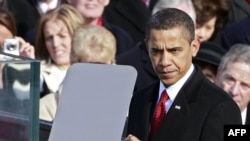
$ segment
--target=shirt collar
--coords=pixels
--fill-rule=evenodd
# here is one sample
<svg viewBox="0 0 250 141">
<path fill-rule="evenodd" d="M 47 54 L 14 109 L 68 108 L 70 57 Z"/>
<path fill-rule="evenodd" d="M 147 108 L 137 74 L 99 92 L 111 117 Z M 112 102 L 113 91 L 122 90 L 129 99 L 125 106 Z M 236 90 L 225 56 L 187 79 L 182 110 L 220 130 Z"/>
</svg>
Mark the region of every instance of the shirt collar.
<svg viewBox="0 0 250 141">
<path fill-rule="evenodd" d="M 178 81 L 174 84 L 166 88 L 162 82 L 160 80 L 160 86 L 159 90 L 158 99 L 158 101 L 160 97 L 163 90 L 166 90 L 169 96 L 169 99 L 172 101 L 174 101 L 175 98 L 182 87 L 187 80 L 191 75 L 194 70 L 194 68 L 193 64 L 192 64 L 186 74 Z"/>
<path fill-rule="evenodd" d="M 48 4 L 44 2 L 39 1 L 38 4 L 38 5 L 43 13 L 46 13 L 48 10 L 56 8 L 58 4 L 58 0 L 53 0 Z"/>
<path fill-rule="evenodd" d="M 241 113 L 241 115 L 243 126 L 246 122 L 247 110 L 247 106 Z"/>
</svg>

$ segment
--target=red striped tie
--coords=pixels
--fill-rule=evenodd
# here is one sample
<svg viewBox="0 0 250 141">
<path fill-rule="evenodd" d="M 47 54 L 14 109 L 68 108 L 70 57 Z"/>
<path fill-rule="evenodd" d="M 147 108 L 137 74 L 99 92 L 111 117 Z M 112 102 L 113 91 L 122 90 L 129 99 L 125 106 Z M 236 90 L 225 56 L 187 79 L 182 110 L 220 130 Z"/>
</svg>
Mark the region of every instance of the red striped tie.
<svg viewBox="0 0 250 141">
<path fill-rule="evenodd" d="M 167 90 L 164 90 L 161 95 L 160 99 L 157 105 L 156 106 L 156 107 L 152 123 L 151 126 L 151 130 L 150 135 L 151 139 L 155 133 L 160 125 L 166 114 L 166 109 L 165 104 L 168 99 L 168 95 L 166 91 Z"/>
</svg>

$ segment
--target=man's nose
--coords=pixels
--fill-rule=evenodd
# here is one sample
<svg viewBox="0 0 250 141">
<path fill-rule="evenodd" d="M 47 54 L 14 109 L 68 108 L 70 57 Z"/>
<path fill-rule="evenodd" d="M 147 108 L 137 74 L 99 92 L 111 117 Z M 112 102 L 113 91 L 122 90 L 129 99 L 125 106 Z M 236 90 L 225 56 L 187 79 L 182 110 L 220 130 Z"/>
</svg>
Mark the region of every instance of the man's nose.
<svg viewBox="0 0 250 141">
<path fill-rule="evenodd" d="M 230 88 L 230 90 L 229 91 L 232 96 L 238 95 L 240 92 L 240 85 L 238 83 L 234 83 Z"/>
<path fill-rule="evenodd" d="M 162 56 L 160 61 L 162 66 L 167 66 L 171 64 L 171 62 L 172 56 L 168 53 L 164 52 Z"/>
</svg>

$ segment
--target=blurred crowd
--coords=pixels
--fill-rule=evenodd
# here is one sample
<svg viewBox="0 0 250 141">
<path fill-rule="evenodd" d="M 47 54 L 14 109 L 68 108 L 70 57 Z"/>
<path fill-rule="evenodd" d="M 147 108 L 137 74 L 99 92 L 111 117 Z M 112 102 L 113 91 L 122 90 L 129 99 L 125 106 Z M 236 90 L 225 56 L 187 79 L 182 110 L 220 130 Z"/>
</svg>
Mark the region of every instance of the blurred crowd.
<svg viewBox="0 0 250 141">
<path fill-rule="evenodd" d="M 21 56 L 37 59 L 41 61 L 40 79 L 41 84 L 40 89 L 40 118 L 45 120 L 52 121 L 55 115 L 56 108 L 60 93 L 67 70 L 72 64 L 78 62 L 126 65 L 133 66 L 138 71 L 134 92 L 159 80 L 153 69 L 148 53 L 145 41 L 146 31 L 146 24 L 150 16 L 163 9 L 168 8 L 177 8 L 187 13 L 192 19 L 195 25 L 195 38 L 200 42 L 200 48 L 197 54 L 193 59 L 193 63 L 198 66 L 209 80 L 224 89 L 236 101 L 245 117 L 247 108 L 249 114 L 247 118 L 243 118 L 244 124 L 250 124 L 250 79 L 250 60 L 250 49 L 236 52 L 243 46 L 250 48 L 250 0 L 0 0 L 0 46 L 3 48 L 6 39 L 15 39 L 19 41 L 20 46 L 19 51 Z M 221 60 L 229 52 L 238 56 L 245 53 L 248 58 L 238 64 L 239 66 L 229 65 Z M 246 76 L 236 77 L 232 76 L 227 72 L 236 71 L 240 67 Z M 241 77 L 248 78 L 247 80 L 242 80 Z M 1 71 L 5 66 L 0 66 Z M 0 82 L 0 88 L 4 87 Z M 240 65 L 246 65 L 242 68 Z"/>
</svg>

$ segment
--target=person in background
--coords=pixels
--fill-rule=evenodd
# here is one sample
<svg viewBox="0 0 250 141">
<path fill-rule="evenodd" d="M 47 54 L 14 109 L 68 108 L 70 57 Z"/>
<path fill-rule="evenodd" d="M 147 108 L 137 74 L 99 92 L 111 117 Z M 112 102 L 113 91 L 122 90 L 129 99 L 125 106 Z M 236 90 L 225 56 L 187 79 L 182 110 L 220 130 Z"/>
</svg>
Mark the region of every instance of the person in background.
<svg viewBox="0 0 250 141">
<path fill-rule="evenodd" d="M 237 22 L 250 16 L 250 1 L 248 0 L 228 0 L 230 7 L 228 17 L 228 23 L 231 24 Z"/>
<path fill-rule="evenodd" d="M 115 64 L 116 45 L 116 41 L 115 38 L 112 33 L 103 27 L 92 25 L 87 25 L 83 27 L 78 29 L 77 29 L 73 35 L 72 40 L 71 59 L 71 63 L 77 63 L 81 62 L 86 63 L 90 63 L 111 64 Z M 56 94 L 54 93 L 49 94 L 44 97 L 40 99 L 40 113 L 39 118 L 45 120 L 49 121 L 53 121 L 56 112 L 57 106 L 58 101 L 60 97 L 63 84 L 63 82 Z"/>
<path fill-rule="evenodd" d="M 129 109 L 127 135 L 124 141 L 163 141 L 167 140 L 182 141 L 223 141 L 224 133 L 224 125 L 231 124 L 241 124 L 240 110 L 236 104 L 221 88 L 210 82 L 196 66 L 192 64 L 192 58 L 195 57 L 199 49 L 199 42 L 195 35 L 195 28 L 194 23 L 190 17 L 184 12 L 175 8 L 168 8 L 159 11 L 152 16 L 147 24 L 146 33 L 146 39 L 147 49 L 154 69 L 160 80 L 136 92 L 132 97 Z"/>
<path fill-rule="evenodd" d="M 30 31 L 34 31 L 32 30 L 36 27 L 37 23 L 42 15 L 48 11 L 48 10 L 53 9 L 60 5 L 60 4 L 64 3 L 64 0 L 2 0 L 2 4 L 1 7 L 10 12 L 13 14 L 17 24 L 17 35 L 22 37 L 23 38 L 27 41 L 29 41 L 32 45 L 36 45 L 34 43 L 35 38 L 34 38 L 33 32 L 32 35 L 28 35 L 29 37 L 27 38 L 27 34 L 30 34 Z"/>
<path fill-rule="evenodd" d="M 173 7 L 184 11 L 189 14 L 189 16 L 193 19 L 191 20 L 196 21 L 196 13 L 193 5 L 192 0 L 166 0 L 168 1 L 164 0 L 158 0 L 154 6 L 152 12 L 152 14 L 154 14 L 158 11 L 166 8 L 173 8 Z"/>
<path fill-rule="evenodd" d="M 81 62 L 93 63 L 110 64 L 114 64 L 116 63 L 115 58 L 116 50 L 116 42 L 115 38 L 110 31 L 106 30 L 104 27 L 100 27 L 92 25 L 87 25 L 82 28 L 78 29 L 74 34 L 72 42 L 72 46 L 71 61 L 72 63 Z"/>
<path fill-rule="evenodd" d="M 37 33 L 35 51 L 36 51 L 36 57 L 42 61 L 41 66 L 41 97 L 49 93 L 54 93 L 57 91 L 59 86 L 64 78 L 67 70 L 70 65 L 71 44 L 72 36 L 75 30 L 79 28 L 84 25 L 84 21 L 80 13 L 73 7 L 67 4 L 64 4 L 59 6 L 59 7 L 48 12 L 44 15 L 40 19 Z"/>
<path fill-rule="evenodd" d="M 222 59 L 218 69 L 218 73 L 216 79 L 215 84 L 224 89 L 232 98 L 237 104 L 241 111 L 242 124 L 246 124 L 250 125 L 250 45 L 242 44 L 234 44 L 230 49 L 225 55 Z"/>
<path fill-rule="evenodd" d="M 250 46 L 250 25 L 250 16 L 246 18 L 245 18 L 234 23 L 230 24 L 222 31 L 221 38 L 221 44 L 224 49 L 229 50 L 231 46 L 233 46 L 235 44 L 249 44 Z"/>
<path fill-rule="evenodd" d="M 148 3 L 146 3 L 146 0 L 134 0 L 130 1 L 126 0 L 110 0 L 110 4 L 106 6 L 103 15 L 105 19 L 112 24 L 116 25 L 120 27 L 128 32 L 132 38 L 136 46 L 139 43 L 144 41 L 145 35 L 145 24 L 149 18 L 151 14 L 151 11 L 148 6 Z"/>
<path fill-rule="evenodd" d="M 195 30 L 196 36 L 201 42 L 206 41 L 212 41 L 216 42 L 220 44 L 217 38 L 220 31 L 223 30 L 223 29 L 227 22 L 227 19 L 229 7 L 227 0 L 192 0 L 196 13 L 196 32 Z"/>
<path fill-rule="evenodd" d="M 5 141 L 10 140 L 27 140 L 27 137 L 23 133 L 26 127 L 21 125 L 16 124 L 12 122 L 7 122 L 13 120 L 10 118 L 7 120 L 4 118 L 9 116 L 5 113 L 13 113 L 24 114 L 28 108 L 25 102 L 25 98 L 27 98 L 25 94 L 19 91 L 14 91 L 18 89 L 21 90 L 28 85 L 27 82 L 22 83 L 24 79 L 23 77 L 27 78 L 28 73 L 26 72 L 29 68 L 18 67 L 18 63 L 10 63 L 6 66 L 4 58 L 1 58 L 0 69 L 0 109 L 1 113 L 0 124 L 0 139 Z M 33 59 L 35 58 L 34 47 L 27 42 L 21 37 L 17 37 L 17 33 L 16 22 L 12 13 L 4 9 L 0 8 L 0 45 L 1 51 L 3 51 L 4 43 L 6 39 L 16 39 L 19 43 L 19 50 L 16 50 L 19 52 L 19 56 L 27 57 Z M 15 84 L 19 84 L 18 86 Z"/>
<path fill-rule="evenodd" d="M 86 22 L 86 24 L 90 24 L 95 25 L 102 26 L 106 28 L 115 36 L 117 44 L 117 48 L 116 55 L 120 55 L 119 54 L 127 51 L 133 48 L 135 44 L 134 43 L 132 38 L 126 31 L 119 27 L 115 25 L 111 24 L 103 17 L 103 13 L 106 6 L 109 4 L 110 0 L 67 0 L 68 3 L 74 7 L 79 11 Z"/>
<path fill-rule="evenodd" d="M 20 56 L 27 57 L 34 59 L 35 57 L 34 46 L 33 46 L 29 43 L 25 41 L 22 37 L 16 36 L 17 31 L 16 22 L 12 13 L 5 10 L 1 8 L 0 9 L 0 46 L 3 47 L 5 39 L 11 39 L 15 38 L 19 41 L 20 49 L 19 51 L 20 55 Z"/>
<path fill-rule="evenodd" d="M 16 26 L 16 22 L 13 15 L 9 12 L 8 11 L 1 8 L 0 9 L 0 43 L 1 51 L 3 51 L 3 50 L 5 39 L 14 39 L 18 40 L 19 44 L 19 50 L 20 56 L 26 57 L 34 59 L 35 57 L 35 50 L 33 46 L 29 43 L 24 40 L 23 38 L 16 36 L 17 30 Z M 4 66 L 5 65 L 0 65 L 0 73 L 1 71 L 0 79 L 2 82 L 2 73 Z M 3 89 L 3 84 L 4 83 L 0 82 L 0 89 Z"/>
<path fill-rule="evenodd" d="M 210 41 L 206 41 L 201 43 L 200 48 L 196 56 L 194 57 L 193 62 L 195 64 L 200 67 L 203 73 L 210 81 L 214 83 L 217 73 L 217 69 L 219 65 L 220 61 L 222 57 L 226 52 L 221 46 L 216 43 Z"/>
</svg>

